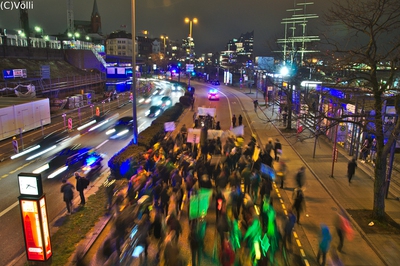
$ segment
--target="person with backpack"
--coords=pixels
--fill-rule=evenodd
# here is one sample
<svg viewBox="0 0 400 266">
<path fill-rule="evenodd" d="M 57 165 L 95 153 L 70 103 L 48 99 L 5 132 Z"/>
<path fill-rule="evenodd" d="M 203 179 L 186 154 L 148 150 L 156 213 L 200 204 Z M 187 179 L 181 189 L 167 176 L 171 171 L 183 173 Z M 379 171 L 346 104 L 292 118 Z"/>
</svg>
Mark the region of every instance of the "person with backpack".
<svg viewBox="0 0 400 266">
<path fill-rule="evenodd" d="M 85 200 L 84 191 L 88 186 L 90 182 L 89 181 L 89 180 L 82 176 L 77 172 L 75 172 L 76 184 L 76 189 L 79 193 L 81 202 L 80 203 L 79 205 L 84 206 L 86 202 Z"/>
</svg>

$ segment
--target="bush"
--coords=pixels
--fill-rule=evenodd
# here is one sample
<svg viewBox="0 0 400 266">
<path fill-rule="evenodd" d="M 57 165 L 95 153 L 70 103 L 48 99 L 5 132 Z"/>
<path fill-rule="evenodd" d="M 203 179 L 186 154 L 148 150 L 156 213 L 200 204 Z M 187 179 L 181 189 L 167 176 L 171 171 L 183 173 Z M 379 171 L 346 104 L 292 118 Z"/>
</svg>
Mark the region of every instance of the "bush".
<svg viewBox="0 0 400 266">
<path fill-rule="evenodd" d="M 136 173 L 136 170 L 140 163 L 141 159 L 141 155 L 150 148 L 156 143 L 161 141 L 165 137 L 164 124 L 166 122 L 176 121 L 180 116 L 184 109 L 183 104 L 177 103 L 172 107 L 168 109 L 160 116 L 153 121 L 151 126 L 147 128 L 139 134 L 138 139 L 138 145 L 131 143 L 113 156 L 108 162 L 108 165 L 112 173 L 117 179 L 126 178 L 128 179 Z"/>
</svg>

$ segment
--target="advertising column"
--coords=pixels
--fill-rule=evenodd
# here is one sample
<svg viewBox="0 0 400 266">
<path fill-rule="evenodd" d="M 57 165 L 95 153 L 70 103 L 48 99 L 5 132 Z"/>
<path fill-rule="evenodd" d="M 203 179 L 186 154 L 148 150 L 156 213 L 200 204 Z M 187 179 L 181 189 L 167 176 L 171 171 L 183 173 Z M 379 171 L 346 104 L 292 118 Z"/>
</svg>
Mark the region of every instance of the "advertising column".
<svg viewBox="0 0 400 266">
<path fill-rule="evenodd" d="M 45 196 L 43 193 L 41 176 L 40 174 L 24 173 L 18 174 L 19 190 L 20 193 L 19 200 L 20 209 L 24 235 L 25 243 L 25 248 L 28 261 L 39 261 L 43 262 L 47 261 L 51 258 L 52 254 L 49 226 L 47 215 L 47 210 Z"/>
</svg>

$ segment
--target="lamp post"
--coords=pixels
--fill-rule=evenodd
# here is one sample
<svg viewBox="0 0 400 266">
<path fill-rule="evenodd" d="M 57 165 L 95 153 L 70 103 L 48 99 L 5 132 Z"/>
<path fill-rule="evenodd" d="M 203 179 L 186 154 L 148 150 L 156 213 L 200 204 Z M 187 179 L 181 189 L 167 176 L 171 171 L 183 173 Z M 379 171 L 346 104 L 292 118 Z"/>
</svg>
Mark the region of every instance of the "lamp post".
<svg viewBox="0 0 400 266">
<path fill-rule="evenodd" d="M 37 32 L 41 34 L 40 36 L 43 37 L 44 33 L 43 28 L 39 27 L 40 26 L 35 26 L 35 28 L 34 28 L 36 32 Z"/>
<path fill-rule="evenodd" d="M 188 38 L 189 52 L 189 63 L 191 63 L 192 50 L 193 38 L 193 23 L 196 24 L 197 24 L 198 20 L 197 18 L 189 19 L 187 16 L 185 19 L 185 23 L 189 23 L 189 34 Z M 190 87 L 191 72 L 189 73 L 188 82 L 188 86 Z"/>
<path fill-rule="evenodd" d="M 168 36 L 161 35 L 160 38 L 163 39 L 164 49 L 164 56 L 166 53 L 166 41 L 168 38 Z"/>
<path fill-rule="evenodd" d="M 193 27 L 193 23 L 196 24 L 197 24 L 198 20 L 197 18 L 190 19 L 186 17 L 185 19 L 185 23 L 189 23 L 189 36 L 187 36 L 191 38 L 193 37 L 192 33 Z"/>
<path fill-rule="evenodd" d="M 136 13 L 135 8 L 136 2 L 135 0 L 131 0 L 131 13 L 132 43 L 132 89 L 131 87 L 132 93 L 132 105 L 133 119 L 133 123 L 132 127 L 133 135 L 132 143 L 134 144 L 138 144 L 138 138 L 137 119 L 136 98 L 136 51 L 135 53 L 136 44 L 135 46 L 136 40 L 136 28 L 135 30 L 136 24 L 135 22 L 136 18 Z"/>
</svg>

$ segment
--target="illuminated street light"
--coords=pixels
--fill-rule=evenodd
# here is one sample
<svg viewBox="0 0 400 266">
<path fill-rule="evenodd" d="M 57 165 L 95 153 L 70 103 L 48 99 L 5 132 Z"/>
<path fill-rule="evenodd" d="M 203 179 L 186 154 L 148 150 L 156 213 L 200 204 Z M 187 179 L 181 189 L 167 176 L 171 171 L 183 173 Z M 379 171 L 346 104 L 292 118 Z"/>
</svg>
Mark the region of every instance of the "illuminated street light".
<svg viewBox="0 0 400 266">
<path fill-rule="evenodd" d="M 168 36 L 161 35 L 160 38 L 163 39 L 164 49 L 164 54 L 166 54 L 166 39 L 168 39 Z"/>
<path fill-rule="evenodd" d="M 41 33 L 41 36 L 45 35 L 44 34 L 43 28 L 39 27 L 40 26 L 35 26 L 34 28 L 36 32 Z"/>
<path fill-rule="evenodd" d="M 193 23 L 196 24 L 197 24 L 198 20 L 197 18 L 190 19 L 186 17 L 185 19 L 185 23 L 189 23 L 189 37 L 192 38 L 193 28 Z"/>
</svg>

